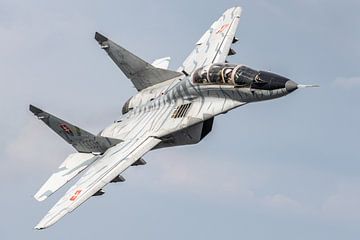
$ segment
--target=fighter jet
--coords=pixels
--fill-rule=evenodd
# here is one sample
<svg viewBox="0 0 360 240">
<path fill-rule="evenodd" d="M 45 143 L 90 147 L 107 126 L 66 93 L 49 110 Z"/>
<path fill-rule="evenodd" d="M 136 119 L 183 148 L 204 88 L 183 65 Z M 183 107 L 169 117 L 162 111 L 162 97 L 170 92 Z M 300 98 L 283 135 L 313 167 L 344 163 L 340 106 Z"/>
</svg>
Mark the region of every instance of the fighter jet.
<svg viewBox="0 0 360 240">
<path fill-rule="evenodd" d="M 202 36 L 196 44 L 195 48 L 176 71 L 168 69 L 170 58 L 159 59 L 151 64 L 140 58 L 101 34 L 95 32 L 95 39 L 120 69 L 132 82 L 138 92 L 123 105 L 121 118 L 95 135 L 88 132 L 34 106 L 30 104 L 30 111 L 34 114 L 61 137 L 75 148 L 77 152 L 69 155 L 56 171 L 50 177 L 34 196 L 36 200 L 43 201 L 84 170 L 82 177 L 77 181 L 34 228 L 43 229 L 52 225 L 93 196 L 103 195 L 105 186 L 110 183 L 117 183 L 126 181 L 121 175 L 129 167 L 147 164 L 142 157 L 149 151 L 155 149 L 198 143 L 211 132 L 215 117 L 248 103 L 268 100 L 285 96 L 299 88 L 306 87 L 313 85 L 301 85 L 283 76 L 265 71 L 259 71 L 242 64 L 231 64 L 226 60 L 228 56 L 236 53 L 231 46 L 239 40 L 235 36 L 241 13 L 241 7 L 234 7 L 226 10 L 223 14 Z"/>
</svg>

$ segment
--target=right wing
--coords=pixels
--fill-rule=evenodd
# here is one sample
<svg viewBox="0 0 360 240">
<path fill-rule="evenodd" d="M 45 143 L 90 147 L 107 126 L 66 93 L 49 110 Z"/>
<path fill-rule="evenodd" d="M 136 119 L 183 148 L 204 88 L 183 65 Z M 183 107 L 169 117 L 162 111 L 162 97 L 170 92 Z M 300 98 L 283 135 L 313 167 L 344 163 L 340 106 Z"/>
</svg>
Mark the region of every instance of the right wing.
<svg viewBox="0 0 360 240">
<path fill-rule="evenodd" d="M 186 59 L 178 70 L 179 72 L 182 71 L 189 75 L 190 75 L 197 69 L 201 67 L 215 63 L 224 63 L 228 55 L 234 55 L 235 51 L 230 48 L 232 43 L 236 42 L 235 34 L 239 21 L 241 13 L 241 7 L 234 7 L 225 11 L 223 15 L 216 21 L 211 25 L 210 29 L 205 32 L 205 33 L 196 44 L 196 47 Z"/>
<path fill-rule="evenodd" d="M 149 63 L 148 63 L 127 50 L 118 45 L 106 37 L 96 31 L 95 38 L 101 46 L 107 53 L 110 57 L 126 76 L 128 78 L 132 81 L 137 90 L 140 91 L 144 89 L 154 85 L 183 75 L 181 73 L 165 69 L 155 67 Z"/>
<path fill-rule="evenodd" d="M 100 158 L 91 165 L 86 172 L 74 186 L 70 188 L 67 192 L 55 205 L 39 223 L 35 228 L 38 229 L 43 229 L 48 227 L 55 223 L 68 213 L 71 212 L 87 200 L 92 196 L 101 193 L 101 189 L 110 182 L 115 179 L 130 166 L 136 162 L 147 152 L 161 142 L 161 140 L 153 137 L 145 137 L 147 136 L 137 139 L 127 140 L 107 150 L 101 158 Z"/>
</svg>

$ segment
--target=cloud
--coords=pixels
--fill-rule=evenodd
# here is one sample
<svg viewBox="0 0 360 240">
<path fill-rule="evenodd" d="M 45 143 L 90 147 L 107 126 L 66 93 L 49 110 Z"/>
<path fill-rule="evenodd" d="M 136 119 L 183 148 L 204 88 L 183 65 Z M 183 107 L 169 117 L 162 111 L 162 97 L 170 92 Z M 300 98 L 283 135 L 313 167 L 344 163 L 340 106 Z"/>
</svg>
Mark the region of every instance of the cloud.
<svg viewBox="0 0 360 240">
<path fill-rule="evenodd" d="M 264 197 L 261 202 L 266 206 L 273 208 L 281 208 L 295 210 L 301 210 L 302 206 L 299 202 L 285 195 L 281 194 L 275 194 L 273 195 L 269 195 Z"/>
<path fill-rule="evenodd" d="M 201 155 L 193 154 L 190 157 L 176 149 L 154 152 L 147 158 L 149 163 L 146 170 L 142 172 L 143 176 L 136 176 L 137 173 L 131 172 L 131 181 L 140 187 L 144 187 L 156 192 L 171 192 L 182 193 L 204 199 L 207 203 L 218 204 L 229 204 L 241 208 L 253 207 L 293 213 L 302 212 L 306 209 L 300 202 L 288 196 L 286 192 L 280 192 L 273 194 L 267 194 L 262 191 L 269 183 L 269 178 L 276 178 L 276 173 L 270 169 L 263 170 L 251 165 L 247 166 L 237 162 L 230 162 L 220 161 L 216 157 L 205 154 Z M 158 158 L 158 160 L 150 160 L 153 158 Z M 147 179 L 146 183 L 142 179 Z"/>
<path fill-rule="evenodd" d="M 321 211 L 324 216 L 330 217 L 334 219 L 343 220 L 353 220 L 355 219 L 360 220 L 360 185 L 355 185 L 352 183 L 348 183 L 338 187 L 337 191 L 329 196 L 324 202 L 321 207 Z"/>
<path fill-rule="evenodd" d="M 2 176 L 13 176 L 15 177 L 19 174 L 32 172 L 36 171 L 38 173 L 56 168 L 62 161 L 62 155 L 64 159 L 71 151 L 70 147 L 66 146 L 67 144 L 61 138 L 50 132 L 51 130 L 46 127 L 42 122 L 32 119 L 32 121 L 28 121 L 28 124 L 23 127 L 16 138 L 11 140 L 5 147 L 6 164 L 7 168 L 1 168 Z"/>
<path fill-rule="evenodd" d="M 338 78 L 333 82 L 334 86 L 339 87 L 345 88 L 348 89 L 358 87 L 360 87 L 360 77 L 353 77 L 347 78 L 342 77 Z"/>
<path fill-rule="evenodd" d="M 267 1 L 258 1 L 254 4 L 256 4 L 261 8 L 263 8 L 269 12 L 270 14 L 278 16 L 281 16 L 282 12 L 283 13 L 282 9 L 278 6 L 272 3 L 270 3 Z"/>
<path fill-rule="evenodd" d="M 224 196 L 231 197 L 238 200 L 246 200 L 250 199 L 255 195 L 249 183 L 246 178 L 250 173 L 246 174 L 240 167 L 237 171 L 228 164 L 219 162 L 212 159 L 205 159 L 201 157 L 193 155 L 191 157 L 180 153 L 176 153 L 177 150 L 169 151 L 167 150 L 160 153 L 159 158 L 168 160 L 165 161 L 150 161 L 151 165 L 156 164 L 153 174 L 157 175 L 157 184 L 162 185 L 163 189 L 169 190 L 184 191 L 205 198 L 209 197 Z M 172 155 L 168 155 L 168 152 L 172 152 Z M 254 180 L 255 184 L 259 179 Z M 142 182 L 138 184 L 144 184 Z"/>
</svg>

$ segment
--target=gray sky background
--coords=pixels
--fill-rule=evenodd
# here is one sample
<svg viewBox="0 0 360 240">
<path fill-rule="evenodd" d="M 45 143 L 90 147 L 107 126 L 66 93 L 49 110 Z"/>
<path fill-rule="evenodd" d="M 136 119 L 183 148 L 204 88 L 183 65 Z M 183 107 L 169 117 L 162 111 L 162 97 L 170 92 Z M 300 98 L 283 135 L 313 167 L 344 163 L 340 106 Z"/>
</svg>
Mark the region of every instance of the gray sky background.
<svg viewBox="0 0 360 240">
<path fill-rule="evenodd" d="M 229 1 L 141 1 L 34 1 L 0 0 L 0 54 L 1 90 L 0 99 L 1 119 L 0 151 L 1 163 L 0 233 L 3 239 L 150 239 L 317 239 L 341 239 L 354 240 L 360 238 L 360 162 L 359 145 L 360 37 L 360 1 L 340 1 L 311 0 L 293 1 Z M 236 5 L 244 7 L 237 35 L 240 40 L 234 47 L 238 53 L 228 60 L 283 74 L 300 83 L 319 83 L 322 88 L 299 90 L 284 98 L 267 102 L 252 104 L 216 118 L 213 132 L 199 145 L 154 151 L 145 156 L 148 165 L 129 169 L 124 175 L 128 180 L 123 184 L 111 184 L 103 197 L 93 198 L 54 226 L 44 231 L 34 231 L 33 227 L 63 194 L 67 187 L 45 202 L 39 203 L 31 197 L 73 149 L 28 112 L 28 104 L 31 103 L 94 133 L 119 117 L 122 105 L 135 91 L 131 84 L 98 46 L 93 37 L 95 31 L 99 31 L 148 61 L 167 56 L 172 56 L 171 68 L 176 69 L 190 52 L 201 35 L 226 9 Z"/>
</svg>

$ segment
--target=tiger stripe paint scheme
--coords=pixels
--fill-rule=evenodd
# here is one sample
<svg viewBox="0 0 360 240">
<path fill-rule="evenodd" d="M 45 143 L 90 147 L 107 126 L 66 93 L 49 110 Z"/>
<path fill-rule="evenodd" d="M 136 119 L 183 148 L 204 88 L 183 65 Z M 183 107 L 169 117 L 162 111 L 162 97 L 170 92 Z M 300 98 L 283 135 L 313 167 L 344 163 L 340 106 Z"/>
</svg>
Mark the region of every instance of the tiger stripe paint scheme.
<svg viewBox="0 0 360 240">
<path fill-rule="evenodd" d="M 29 109 L 69 143 L 73 145 L 79 152 L 67 159 L 42 187 L 35 196 L 41 202 L 71 179 L 85 169 L 87 170 L 75 185 L 68 190 L 64 197 L 60 199 L 35 228 L 44 229 L 55 223 L 65 215 L 75 209 L 92 196 L 98 196 L 104 193 L 103 189 L 109 182 L 123 182 L 125 179 L 119 175 L 130 166 L 142 165 L 146 163 L 141 157 L 152 149 L 197 143 L 203 139 L 212 129 L 214 117 L 251 102 L 262 101 L 282 97 L 292 92 L 298 88 L 297 84 L 287 78 L 272 73 L 261 71 L 256 71 L 243 65 L 227 64 L 226 57 L 236 53 L 230 46 L 239 40 L 234 36 L 240 19 L 241 11 L 240 7 L 229 8 L 217 21 L 216 20 L 196 44 L 195 48 L 176 72 L 167 69 L 169 58 L 160 59 L 164 68 L 157 68 L 116 44 L 100 33 L 96 33 L 95 38 L 101 46 L 116 64 L 133 83 L 139 92 L 127 101 L 123 107 L 123 114 L 120 119 L 104 129 L 96 136 L 35 107 L 31 105 Z"/>
</svg>

